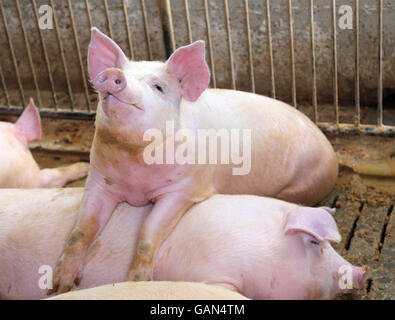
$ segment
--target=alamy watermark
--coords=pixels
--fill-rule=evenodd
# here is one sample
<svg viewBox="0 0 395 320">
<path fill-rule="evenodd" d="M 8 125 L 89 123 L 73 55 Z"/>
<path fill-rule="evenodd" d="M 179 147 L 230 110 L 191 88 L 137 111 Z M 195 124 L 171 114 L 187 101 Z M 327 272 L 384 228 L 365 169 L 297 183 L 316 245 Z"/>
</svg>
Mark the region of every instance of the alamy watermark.
<svg viewBox="0 0 395 320">
<path fill-rule="evenodd" d="M 46 29 L 53 29 L 53 11 L 51 6 L 47 5 L 41 5 L 38 10 L 38 11 L 40 15 L 38 23 L 40 28 L 41 29 L 45 30 Z"/>
<path fill-rule="evenodd" d="M 339 8 L 338 12 L 341 16 L 339 18 L 338 24 L 340 29 L 344 30 L 349 29 L 353 29 L 353 10 L 351 6 L 349 5 L 341 5 Z"/>
<path fill-rule="evenodd" d="M 353 8 L 349 5 L 341 5 L 338 10 L 338 14 L 341 15 L 338 20 L 338 25 L 341 30 L 353 29 Z M 41 5 L 38 11 L 40 15 L 38 24 L 39 24 L 40 29 L 44 30 L 47 29 L 53 29 L 53 10 L 51 6 L 47 5 Z"/>
<path fill-rule="evenodd" d="M 339 268 L 338 272 L 341 276 L 339 277 L 338 282 L 339 289 L 344 290 L 350 290 L 354 288 L 353 285 L 353 270 L 352 266 L 348 265 L 343 265 Z"/>
<path fill-rule="evenodd" d="M 235 166 L 232 170 L 232 175 L 247 175 L 251 170 L 251 129 L 197 129 L 196 132 L 190 129 L 185 128 L 175 131 L 174 121 L 166 121 L 166 127 L 165 138 L 161 130 L 154 128 L 149 129 L 144 132 L 143 141 L 152 141 L 149 145 L 145 147 L 143 154 L 144 161 L 148 164 L 218 164 L 231 164 Z"/>
<path fill-rule="evenodd" d="M 47 265 L 41 265 L 39 268 L 38 273 L 43 275 L 39 278 L 38 284 L 39 288 L 43 290 L 52 289 L 53 287 L 53 270 L 51 266 Z"/>
</svg>

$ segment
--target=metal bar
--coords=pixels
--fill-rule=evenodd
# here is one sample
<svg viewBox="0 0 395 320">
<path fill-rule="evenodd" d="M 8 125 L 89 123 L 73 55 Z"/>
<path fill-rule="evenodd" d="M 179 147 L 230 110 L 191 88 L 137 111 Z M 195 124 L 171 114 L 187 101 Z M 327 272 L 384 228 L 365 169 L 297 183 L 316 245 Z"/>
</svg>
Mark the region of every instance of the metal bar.
<svg viewBox="0 0 395 320">
<path fill-rule="evenodd" d="M 109 13 L 107 0 L 103 0 L 104 8 L 105 13 L 106 17 L 107 24 L 110 38 L 113 38 L 112 26 L 111 25 L 110 15 Z"/>
<path fill-rule="evenodd" d="M 57 20 L 56 12 L 53 0 L 48 0 L 50 1 L 50 5 L 52 9 L 53 14 L 53 18 L 55 26 L 56 35 L 60 53 L 63 66 L 67 89 L 70 101 L 71 110 L 74 111 L 74 104 L 71 86 L 69 77 L 67 64 L 65 58 L 64 50 L 62 40 L 60 35 L 59 28 Z"/>
<path fill-rule="evenodd" d="M 267 30 L 268 47 L 269 51 L 270 69 L 271 85 L 272 97 L 276 99 L 275 80 L 274 71 L 273 54 L 272 45 L 271 28 L 270 7 L 270 0 L 266 0 L 266 10 Z"/>
<path fill-rule="evenodd" d="M 141 7 L 143 20 L 144 27 L 146 40 L 148 52 L 149 60 L 152 60 L 152 53 L 150 41 L 149 34 L 149 29 L 147 21 L 147 17 L 145 5 L 145 1 L 144 0 L 140 0 Z"/>
<path fill-rule="evenodd" d="M 43 36 L 42 31 L 39 24 L 39 17 L 36 2 L 35 0 L 31 0 L 32 5 L 35 17 L 37 29 L 39 34 L 40 41 L 44 56 L 48 77 L 49 82 L 51 89 L 52 96 L 54 104 L 55 110 L 57 110 L 58 106 L 57 102 L 56 93 L 52 76 L 49 60 L 46 47 Z"/>
<path fill-rule="evenodd" d="M 248 0 L 244 0 L 244 6 L 246 22 L 247 40 L 248 44 L 249 64 L 250 69 L 251 87 L 251 92 L 255 93 L 256 92 L 255 83 L 254 66 L 253 61 L 253 54 L 251 38 L 250 22 L 249 17 L 249 9 Z"/>
<path fill-rule="evenodd" d="M 92 29 L 93 25 L 92 19 L 90 11 L 89 4 L 88 0 L 85 0 L 85 6 L 88 18 L 89 24 L 89 29 Z"/>
<path fill-rule="evenodd" d="M 394 137 L 395 135 L 395 126 L 389 126 L 385 125 L 381 126 L 373 125 L 362 125 L 358 128 L 351 124 L 347 124 L 341 123 L 337 124 L 324 122 L 317 122 L 317 126 L 325 132 L 342 133 L 359 133 L 373 135 L 387 136 Z M 93 121 L 95 118 L 95 114 L 87 112 L 79 111 L 71 111 L 73 112 L 63 110 L 55 111 L 52 109 L 44 109 L 46 108 L 40 110 L 40 115 L 45 118 L 54 118 L 80 120 L 84 120 Z M 15 116 L 20 115 L 24 108 L 19 108 L 11 107 L 13 108 L 4 107 L 0 106 L 0 115 L 10 115 Z"/>
<path fill-rule="evenodd" d="M 20 7 L 19 0 L 15 0 L 16 7 L 19 20 L 24 40 L 25 46 L 27 52 L 27 56 L 29 64 L 33 79 L 33 83 L 35 88 L 38 105 L 39 109 L 42 107 L 40 91 L 38 85 L 37 78 L 32 58 L 30 47 L 30 45 L 28 41 L 24 24 Z"/>
<path fill-rule="evenodd" d="M 11 106 L 10 105 L 8 92 L 4 76 L 3 71 L 1 65 L 0 66 L 0 78 L 2 87 L 4 94 L 4 95 L 6 102 L 7 107 Z"/>
<path fill-rule="evenodd" d="M 166 5 L 166 11 L 168 22 L 169 29 L 170 35 L 171 45 L 172 51 L 175 51 L 176 49 L 176 44 L 172 17 L 170 0 L 167 0 L 165 1 Z"/>
<path fill-rule="evenodd" d="M 291 61 L 292 77 L 292 101 L 295 108 L 297 108 L 296 91 L 296 81 L 295 60 L 294 41 L 293 26 L 292 5 L 292 0 L 288 0 L 288 10 L 289 22 L 290 42 L 290 57 Z"/>
<path fill-rule="evenodd" d="M 355 0 L 355 9 L 354 7 L 355 21 L 355 126 L 359 127 L 360 123 L 360 65 L 359 42 L 359 0 Z"/>
<path fill-rule="evenodd" d="M 372 135 L 379 135 L 395 137 L 395 126 L 388 126 L 384 125 L 380 126 L 374 125 L 365 125 L 361 124 L 358 128 L 353 124 L 349 124 L 341 123 L 337 124 L 331 123 L 323 123 L 317 122 L 317 126 L 325 132 L 338 133 L 355 134 L 362 133 Z"/>
<path fill-rule="evenodd" d="M 234 61 L 232 47 L 231 32 L 230 28 L 229 11 L 228 4 L 228 0 L 224 0 L 225 14 L 226 25 L 228 42 L 229 55 L 230 63 L 231 80 L 232 84 L 232 89 L 236 89 L 235 73 L 234 66 Z"/>
<path fill-rule="evenodd" d="M 91 111 L 91 107 L 89 95 L 88 90 L 87 81 L 84 66 L 82 60 L 82 58 L 80 48 L 77 31 L 76 28 L 74 18 L 71 4 L 71 0 L 67 0 L 68 8 L 69 13 L 72 26 L 75 44 L 76 45 L 79 62 L 84 88 L 86 101 L 89 113 Z"/>
<path fill-rule="evenodd" d="M 213 54 L 212 47 L 212 42 L 210 26 L 209 15 L 209 9 L 207 0 L 204 0 L 204 5 L 205 17 L 207 34 L 209 45 L 210 69 L 211 67 L 211 78 L 213 87 L 216 88 L 216 84 L 215 67 Z"/>
<path fill-rule="evenodd" d="M 382 8 L 382 0 L 378 0 L 379 12 L 379 48 L 378 57 L 379 65 L 378 86 L 378 125 L 381 126 L 383 125 L 383 73 L 382 68 L 383 64 L 382 60 L 383 56 L 383 34 L 382 17 L 383 13 Z"/>
<path fill-rule="evenodd" d="M 128 16 L 127 5 L 125 0 L 122 0 L 122 4 L 125 21 L 127 34 L 130 56 L 130 57 L 133 61 L 134 59 L 133 43 L 130 31 L 129 19 Z"/>
<path fill-rule="evenodd" d="M 313 0 L 310 0 L 310 22 L 311 40 L 311 44 L 312 66 L 312 84 L 313 88 L 312 96 L 314 111 L 314 119 L 317 124 L 318 120 L 317 99 L 316 77 L 316 64 L 315 49 L 314 28 L 314 5 Z"/>
<path fill-rule="evenodd" d="M 0 1 L 0 6 L 2 17 L 3 22 L 8 42 L 12 60 L 15 73 L 18 85 L 21 101 L 24 108 L 25 106 L 25 100 L 24 93 L 22 85 L 18 68 L 15 54 L 14 49 L 11 38 L 9 32 L 6 16 L 3 5 L 3 1 Z"/>
<path fill-rule="evenodd" d="M 159 0 L 159 4 L 162 23 L 162 27 L 166 52 L 167 57 L 168 57 L 175 51 L 176 47 L 174 32 L 173 25 L 171 9 L 170 1 L 168 0 Z"/>
<path fill-rule="evenodd" d="M 78 120 L 88 120 L 93 121 L 95 118 L 95 113 L 87 112 L 74 111 L 70 111 L 60 110 L 56 111 L 52 109 L 51 109 L 44 108 L 40 110 L 40 115 L 41 117 L 52 118 L 69 119 Z M 20 115 L 23 110 L 23 108 L 17 108 L 13 107 L 9 108 L 1 107 L 0 105 L 0 114 L 3 115 L 9 115 L 16 116 Z"/>
<path fill-rule="evenodd" d="M 338 93 L 338 74 L 337 53 L 337 29 L 336 24 L 337 26 L 336 7 L 336 0 L 332 0 L 332 24 L 333 46 L 333 87 L 334 93 L 333 91 L 336 122 L 337 125 L 339 122 L 339 114 Z"/>
<path fill-rule="evenodd" d="M 187 27 L 188 33 L 189 43 L 191 43 L 193 42 L 192 37 L 191 25 L 190 20 L 189 11 L 189 7 L 188 0 L 184 0 L 185 12 Z"/>
</svg>

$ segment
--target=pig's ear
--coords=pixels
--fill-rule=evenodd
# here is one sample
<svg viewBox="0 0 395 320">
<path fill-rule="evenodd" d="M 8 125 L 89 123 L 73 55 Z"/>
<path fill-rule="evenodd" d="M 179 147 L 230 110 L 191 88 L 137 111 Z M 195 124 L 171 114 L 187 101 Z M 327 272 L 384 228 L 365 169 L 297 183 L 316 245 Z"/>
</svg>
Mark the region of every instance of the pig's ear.
<svg viewBox="0 0 395 320">
<path fill-rule="evenodd" d="M 341 238 L 335 221 L 331 213 L 329 213 L 326 209 L 320 208 L 300 207 L 288 213 L 287 219 L 285 225 L 285 234 L 301 232 L 305 233 L 310 235 L 319 241 L 327 240 L 330 241 L 340 242 Z"/>
<path fill-rule="evenodd" d="M 202 93 L 208 86 L 210 79 L 210 74 L 209 69 L 205 60 L 205 42 L 200 40 L 186 46 L 178 48 L 171 56 L 166 63 L 168 71 L 176 77 L 180 81 L 181 89 L 181 94 L 183 98 L 189 101 L 196 101 Z"/>
<path fill-rule="evenodd" d="M 127 58 L 120 47 L 110 38 L 108 37 L 95 27 L 91 28 L 91 41 L 88 50 L 88 67 L 90 76 L 93 81 L 98 74 L 104 70 L 108 68 L 120 68 L 124 64 L 128 62 Z"/>
<path fill-rule="evenodd" d="M 24 111 L 15 124 L 15 126 L 26 138 L 28 142 L 39 140 L 41 137 L 41 122 L 39 113 L 34 103 L 33 99 L 30 99 L 28 106 L 26 107 Z"/>
</svg>

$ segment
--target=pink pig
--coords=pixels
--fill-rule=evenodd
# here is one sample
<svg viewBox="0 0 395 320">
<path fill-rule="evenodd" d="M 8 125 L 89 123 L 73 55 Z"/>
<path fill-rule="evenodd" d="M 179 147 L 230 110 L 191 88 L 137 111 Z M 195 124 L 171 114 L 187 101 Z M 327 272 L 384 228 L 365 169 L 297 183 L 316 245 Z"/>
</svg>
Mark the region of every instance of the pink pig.
<svg viewBox="0 0 395 320">
<path fill-rule="evenodd" d="M 201 283 L 162 281 L 134 282 L 130 281 L 96 287 L 83 290 L 77 290 L 52 297 L 46 300 L 248 300 L 247 298 L 235 292 L 216 286 Z M 182 313 L 176 316 L 181 317 Z"/>
<path fill-rule="evenodd" d="M 335 252 L 329 242 L 341 240 L 333 217 L 334 209 L 305 207 L 275 199 L 249 195 L 215 195 L 209 199 L 193 206 L 181 219 L 171 234 L 160 247 L 154 261 L 154 280 L 173 281 L 203 282 L 227 288 L 254 299 L 328 299 L 340 292 L 363 287 L 364 269 L 351 265 Z M 0 299 L 37 299 L 46 297 L 46 287 L 51 279 L 51 272 L 78 215 L 78 209 L 83 197 L 83 188 L 20 190 L 0 190 L 0 206 L 2 210 L 0 218 Z M 107 226 L 93 243 L 87 255 L 85 268 L 79 289 L 96 287 L 125 280 L 136 247 L 139 231 L 152 206 L 133 207 L 123 203 L 118 205 Z M 150 288 L 155 288 L 154 282 Z"/>
<path fill-rule="evenodd" d="M 61 187 L 70 181 L 84 177 L 88 174 L 89 164 L 80 162 L 69 166 L 52 169 L 40 169 L 29 150 L 28 143 L 32 141 L 41 139 L 41 126 L 40 117 L 32 98 L 24 111 L 15 124 L 0 121 L 0 188 L 56 188 Z"/>
<path fill-rule="evenodd" d="M 202 40 L 176 50 L 166 62 L 129 61 L 117 44 L 97 29 L 93 27 L 88 55 L 89 72 L 94 85 L 99 92 L 99 101 L 96 118 L 96 130 L 91 151 L 91 165 L 84 198 L 77 223 L 70 236 L 54 274 L 54 290 L 60 293 L 70 290 L 74 282 L 78 284 L 82 275 L 84 258 L 90 245 L 99 232 L 103 229 L 118 203 L 126 202 L 134 206 L 142 206 L 153 202 L 153 207 L 141 229 L 128 279 L 148 280 L 153 278 L 153 263 L 156 252 L 189 207 L 217 193 L 265 195 L 308 205 L 316 203 L 331 190 L 337 177 L 338 165 L 334 150 L 322 132 L 303 114 L 285 103 L 259 95 L 231 90 L 207 89 L 210 77 L 208 67 L 205 61 L 205 46 Z M 168 147 L 173 141 L 176 148 L 184 144 L 166 131 L 168 122 L 173 123 L 174 131 L 188 130 L 196 137 L 201 129 L 251 130 L 251 144 L 243 142 L 237 148 L 250 150 L 251 168 L 247 175 L 233 175 L 233 164 L 170 163 L 146 163 L 145 152 L 153 145 L 143 137 L 149 130 L 155 129 L 162 133 L 163 140 L 155 145 L 170 158 L 175 151 Z M 192 139 L 186 149 L 194 147 L 198 142 Z M 198 152 L 207 151 L 198 148 Z"/>
</svg>

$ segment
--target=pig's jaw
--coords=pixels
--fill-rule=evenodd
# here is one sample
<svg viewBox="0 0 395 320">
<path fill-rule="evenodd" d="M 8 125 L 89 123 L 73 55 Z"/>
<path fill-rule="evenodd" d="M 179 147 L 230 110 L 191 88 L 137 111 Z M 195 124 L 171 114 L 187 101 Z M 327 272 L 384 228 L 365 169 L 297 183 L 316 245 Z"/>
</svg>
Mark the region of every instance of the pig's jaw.
<svg viewBox="0 0 395 320">
<path fill-rule="evenodd" d="M 129 101 L 118 94 L 105 93 L 101 93 L 101 103 L 103 110 L 106 113 L 107 117 L 110 113 L 112 109 L 113 110 L 121 108 L 136 109 L 143 110 L 142 106 L 137 105 L 137 103 Z"/>
</svg>

